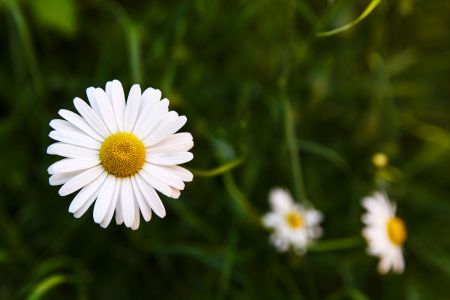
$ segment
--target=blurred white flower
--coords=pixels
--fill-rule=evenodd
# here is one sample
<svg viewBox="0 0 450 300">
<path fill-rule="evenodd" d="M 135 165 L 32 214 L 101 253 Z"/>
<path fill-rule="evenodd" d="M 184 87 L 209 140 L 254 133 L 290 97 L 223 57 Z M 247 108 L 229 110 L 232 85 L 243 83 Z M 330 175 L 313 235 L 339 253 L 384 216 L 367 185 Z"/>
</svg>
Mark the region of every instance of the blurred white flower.
<svg viewBox="0 0 450 300">
<path fill-rule="evenodd" d="M 285 252 L 291 249 L 299 253 L 304 253 L 311 242 L 322 235 L 322 230 L 319 225 L 323 218 L 321 212 L 311 208 L 306 208 L 294 201 L 287 190 L 279 188 L 271 189 L 269 200 L 272 211 L 264 215 L 262 221 L 266 227 L 273 230 L 270 240 L 276 249 L 281 252 Z"/>
<path fill-rule="evenodd" d="M 191 133 L 175 133 L 186 123 L 187 119 L 168 109 L 169 101 L 161 98 L 161 91 L 149 87 L 142 93 L 139 85 L 133 85 L 126 101 L 122 85 L 118 80 L 107 82 L 105 89 L 91 87 L 86 90 L 90 105 L 79 98 L 74 98 L 74 105 L 79 114 L 63 109 L 58 112 L 63 119 L 51 120 L 50 125 L 54 130 L 48 135 L 57 142 L 48 147 L 47 153 L 61 156 L 65 158 L 51 165 L 47 170 L 51 176 L 48 182 L 52 185 L 62 185 L 58 194 L 65 196 L 80 190 L 71 203 L 68 210 L 77 218 L 81 217 L 95 201 L 93 216 L 95 222 L 107 228 L 115 212 L 116 223 L 134 229 L 139 227 L 141 212 L 145 221 L 150 221 L 153 211 L 161 218 L 165 216 L 165 209 L 156 190 L 169 197 L 178 198 L 185 186 L 184 182 L 192 181 L 193 177 L 192 172 L 176 165 L 191 161 L 193 156 L 189 151 L 193 146 L 193 139 Z"/>
<path fill-rule="evenodd" d="M 378 266 L 378 270 L 381 274 L 385 274 L 391 270 L 397 273 L 402 273 L 404 269 L 404 261 L 402 247 L 407 237 L 406 227 L 402 219 L 396 217 L 396 204 L 389 201 L 386 195 L 382 193 L 377 192 L 370 196 L 364 198 L 362 202 L 363 207 L 368 211 L 362 217 L 362 221 L 366 226 L 362 232 L 363 237 L 367 240 L 368 246 L 368 254 L 378 257 L 380 261 Z"/>
</svg>

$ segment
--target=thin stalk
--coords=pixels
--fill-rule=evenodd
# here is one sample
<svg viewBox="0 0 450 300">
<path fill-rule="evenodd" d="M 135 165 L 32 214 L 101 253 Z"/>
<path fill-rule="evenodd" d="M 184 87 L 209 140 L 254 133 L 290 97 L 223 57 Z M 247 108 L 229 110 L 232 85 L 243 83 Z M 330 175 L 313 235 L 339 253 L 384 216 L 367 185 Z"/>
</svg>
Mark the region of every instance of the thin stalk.
<svg viewBox="0 0 450 300">
<path fill-rule="evenodd" d="M 141 83 L 142 81 L 142 73 L 141 46 L 141 36 L 139 28 L 135 23 L 131 22 L 127 26 L 126 31 L 128 43 L 129 59 L 132 77 L 133 81 Z"/>
<path fill-rule="evenodd" d="M 38 65 L 33 45 L 27 23 L 19 6 L 16 0 L 6 0 L 7 6 L 17 28 L 19 38 L 21 42 L 23 48 L 25 59 L 27 63 L 34 87 L 37 92 L 40 93 L 43 91 L 42 79 Z"/>
<path fill-rule="evenodd" d="M 127 42 L 129 62 L 130 68 L 131 76 L 134 82 L 138 83 L 142 83 L 143 73 L 142 67 L 141 48 L 141 33 L 139 25 L 134 22 L 129 16 L 125 9 L 121 6 L 115 2 L 110 2 L 108 1 L 104 2 L 102 1 L 98 4 L 102 4 L 102 8 L 106 8 L 117 20 L 122 27 L 125 33 Z"/>
<path fill-rule="evenodd" d="M 204 177 L 212 177 L 220 175 L 226 173 L 239 166 L 245 159 L 244 155 L 242 157 L 215 168 L 209 170 L 205 170 L 191 169 L 190 170 L 194 175 Z"/>
<path fill-rule="evenodd" d="M 255 209 L 242 191 L 237 186 L 231 173 L 225 173 L 223 176 L 225 186 L 231 197 L 234 202 L 236 210 L 243 216 L 247 217 L 249 219 L 253 222 L 259 224 L 259 216 Z"/>
<path fill-rule="evenodd" d="M 285 116 L 285 132 L 287 144 L 291 162 L 291 169 L 294 182 L 294 189 L 296 198 L 301 202 L 305 203 L 307 200 L 303 178 L 299 147 L 298 147 L 296 134 L 295 131 L 295 125 L 292 108 L 289 101 L 288 97 L 284 94 L 283 100 Z"/>
<path fill-rule="evenodd" d="M 360 237 L 357 236 L 353 237 L 334 239 L 317 241 L 308 248 L 308 251 L 313 252 L 324 252 L 342 250 L 357 248 L 361 247 L 365 243 Z"/>
</svg>

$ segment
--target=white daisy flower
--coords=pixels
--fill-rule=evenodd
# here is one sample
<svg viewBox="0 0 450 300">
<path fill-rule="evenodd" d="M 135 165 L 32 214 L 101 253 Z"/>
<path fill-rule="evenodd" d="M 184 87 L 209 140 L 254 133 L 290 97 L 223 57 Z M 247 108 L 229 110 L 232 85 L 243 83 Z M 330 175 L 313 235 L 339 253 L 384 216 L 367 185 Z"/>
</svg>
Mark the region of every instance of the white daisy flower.
<svg viewBox="0 0 450 300">
<path fill-rule="evenodd" d="M 141 214 L 146 222 L 152 218 L 152 211 L 162 219 L 166 213 L 157 191 L 171 198 L 178 198 L 185 186 L 184 182 L 192 181 L 193 173 L 177 165 L 193 160 L 193 154 L 188 151 L 193 147 L 193 137 L 189 132 L 176 133 L 187 121 L 186 116 L 180 116 L 174 111 L 168 111 L 169 101 L 165 98 L 161 100 L 161 90 L 149 88 L 142 92 L 138 84 L 133 85 L 126 101 L 122 84 L 117 80 L 107 82 L 105 89 L 91 87 L 86 90 L 90 105 L 81 99 L 76 97 L 73 102 L 79 114 L 63 109 L 58 112 L 63 119 L 51 120 L 50 125 L 54 130 L 48 135 L 57 142 L 48 147 L 46 153 L 66 157 L 48 167 L 50 185 L 62 185 L 58 192 L 62 197 L 79 191 L 69 206 L 69 211 L 77 218 L 81 217 L 95 201 L 93 216 L 95 222 L 106 228 L 115 214 L 116 223 L 134 229 L 138 229 Z"/>
<path fill-rule="evenodd" d="M 362 232 L 363 237 L 367 240 L 368 246 L 368 253 L 373 256 L 379 257 L 380 261 L 378 266 L 378 270 L 381 274 L 385 274 L 391 270 L 397 273 L 402 273 L 404 269 L 404 260 L 402 251 L 402 247 L 407 237 L 406 227 L 402 219 L 396 217 L 396 204 L 389 201 L 386 195 L 382 193 L 377 192 L 370 196 L 364 198 L 362 202 L 363 207 L 367 209 L 367 213 L 362 216 L 362 221 L 366 226 Z"/>
<path fill-rule="evenodd" d="M 272 211 L 264 215 L 262 221 L 266 227 L 273 230 L 270 240 L 276 249 L 281 252 L 285 252 L 292 248 L 296 252 L 301 253 L 305 252 L 308 245 L 314 240 L 318 238 L 322 235 L 322 230 L 319 225 L 323 218 L 322 213 L 312 208 L 306 208 L 293 200 L 290 194 L 286 189 L 276 188 L 271 190 L 269 197 L 269 201 L 272 209 Z"/>
</svg>

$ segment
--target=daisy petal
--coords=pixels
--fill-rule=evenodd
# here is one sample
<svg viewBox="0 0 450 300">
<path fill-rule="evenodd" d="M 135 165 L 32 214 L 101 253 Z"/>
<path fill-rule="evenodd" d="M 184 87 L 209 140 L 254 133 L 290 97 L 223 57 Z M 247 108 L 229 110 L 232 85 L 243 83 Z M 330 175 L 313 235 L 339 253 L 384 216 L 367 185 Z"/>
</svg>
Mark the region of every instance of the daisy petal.
<svg viewBox="0 0 450 300">
<path fill-rule="evenodd" d="M 169 101 L 167 99 L 163 99 L 155 105 L 154 109 L 152 109 L 149 115 L 141 121 L 140 126 L 133 131 L 140 139 L 143 139 L 150 134 L 153 130 L 159 123 L 161 120 L 168 112 Z"/>
<path fill-rule="evenodd" d="M 150 133 L 142 140 L 145 146 L 149 147 L 151 142 L 151 144 L 156 144 L 154 140 L 155 135 L 155 131 L 156 133 L 161 131 L 161 128 L 163 128 L 167 127 L 167 124 L 170 124 L 177 120 L 177 119 L 179 115 L 174 111 L 169 111 L 169 112 L 162 116 L 161 120 L 160 121 Z"/>
<path fill-rule="evenodd" d="M 153 187 L 146 183 L 147 182 L 141 178 L 143 177 L 137 176 L 136 177 L 136 181 L 139 188 L 147 201 L 147 202 L 151 208 L 160 218 L 164 218 L 166 214 L 166 212 L 163 203 L 162 203 L 160 198 Z"/>
<path fill-rule="evenodd" d="M 69 122 L 65 120 L 57 119 L 52 119 L 49 124 L 53 129 L 63 131 L 70 131 L 78 133 L 82 133 L 76 127 Z"/>
<path fill-rule="evenodd" d="M 90 105 L 94 111 L 97 115 L 97 116 L 101 117 L 101 112 L 98 102 L 96 94 L 95 89 L 94 87 L 90 87 L 86 89 L 86 94 L 88 98 Z"/>
<path fill-rule="evenodd" d="M 97 196 L 100 188 L 103 184 L 104 183 L 107 176 L 107 172 L 103 172 L 102 174 L 93 181 L 81 189 L 80 191 L 75 197 L 72 201 L 69 207 L 69 211 L 70 213 L 74 213 L 81 209 L 85 204 L 89 202 L 89 200 L 92 196 L 96 196 L 94 198 L 94 200 Z"/>
<path fill-rule="evenodd" d="M 63 131 L 57 130 L 59 131 L 51 131 L 49 135 L 52 139 L 62 142 L 70 144 L 88 148 L 93 149 L 100 149 L 101 145 L 100 142 L 97 141 L 84 134 L 68 131 Z"/>
<path fill-rule="evenodd" d="M 156 109 L 161 97 L 161 91 L 156 89 L 148 88 L 143 92 L 142 97 L 142 108 L 138 116 L 134 129 L 134 133 L 141 135 L 144 133 L 145 127 L 145 122 L 148 118 L 152 111 Z M 168 103 L 167 106 L 168 108 Z"/>
<path fill-rule="evenodd" d="M 155 152 L 182 152 L 189 151 L 193 147 L 194 143 L 191 134 L 187 132 L 174 134 L 163 140 L 155 145 L 150 147 L 150 151 Z"/>
<path fill-rule="evenodd" d="M 140 224 L 140 220 L 139 207 L 137 202 L 135 202 L 134 207 L 135 207 L 135 211 L 133 224 L 131 228 L 132 230 L 136 230 L 138 229 Z"/>
<path fill-rule="evenodd" d="M 112 103 L 117 125 L 119 131 L 124 131 L 124 124 L 123 126 L 124 121 L 125 101 L 125 97 L 123 88 L 121 82 L 117 80 L 111 81 L 113 82 L 108 82 L 106 86 L 106 92 L 108 96 Z"/>
<path fill-rule="evenodd" d="M 142 170 L 138 175 L 139 179 L 140 178 L 157 190 L 163 194 L 168 197 L 171 197 L 172 193 L 170 186 L 166 184 L 157 178 L 147 172 L 148 171 Z"/>
<path fill-rule="evenodd" d="M 103 141 L 103 138 L 80 116 L 68 110 L 62 109 L 57 113 L 66 120 L 72 125 L 87 134 L 91 137 L 98 141 Z"/>
<path fill-rule="evenodd" d="M 131 184 L 130 179 L 129 177 L 123 179 L 122 187 L 121 188 L 120 201 L 121 208 L 123 215 L 124 222 L 127 227 L 133 227 L 135 209 L 134 204 L 134 199 L 133 192 Z"/>
<path fill-rule="evenodd" d="M 120 201 L 120 199 L 116 205 L 115 220 L 117 225 L 119 225 L 123 224 L 123 216 Z M 120 198 L 120 193 L 119 196 Z"/>
<path fill-rule="evenodd" d="M 184 116 L 179 116 L 181 117 L 178 117 L 173 120 L 169 120 L 166 122 L 160 124 L 148 137 L 143 140 L 143 142 L 146 146 L 147 147 L 155 145 L 176 132 L 180 129 L 186 124 L 187 120 L 188 119 Z"/>
<path fill-rule="evenodd" d="M 79 172 L 81 171 L 74 171 L 76 172 L 62 173 L 53 174 L 49 179 L 49 184 L 53 186 L 60 185 L 65 183 L 71 179 L 73 177 L 81 173 Z"/>
<path fill-rule="evenodd" d="M 182 190 L 183 190 L 185 186 L 182 180 L 178 177 L 165 169 L 158 166 L 146 163 L 142 168 L 154 177 L 157 178 L 166 184 L 177 189 Z"/>
<path fill-rule="evenodd" d="M 129 93 L 125 110 L 124 122 L 124 127 L 125 131 L 130 132 L 133 130 L 139 110 L 141 101 L 141 90 L 139 84 L 134 84 L 136 85 L 133 85 Z"/>
<path fill-rule="evenodd" d="M 316 210 L 310 209 L 311 210 L 306 210 L 305 215 L 306 222 L 312 226 L 318 224 L 323 220 L 323 216 L 322 213 Z"/>
<path fill-rule="evenodd" d="M 82 188 L 88 184 L 93 181 L 103 173 L 104 171 L 103 167 L 99 166 L 97 166 L 87 170 L 72 178 L 68 181 L 60 188 L 59 193 L 60 196 L 65 196 L 70 194 Z"/>
<path fill-rule="evenodd" d="M 147 156 L 146 160 L 150 163 L 156 164 L 159 165 L 167 165 L 165 166 L 181 164 L 191 161 L 193 158 L 193 154 L 189 152 L 183 152 L 161 153 L 152 153 L 150 150 L 147 154 Z"/>
<path fill-rule="evenodd" d="M 48 154 L 57 155 L 70 158 L 84 158 L 84 157 L 88 158 L 93 158 L 98 157 L 98 151 L 91 149 L 86 148 L 77 146 L 70 144 L 59 142 L 52 144 L 47 148 L 47 152 Z"/>
<path fill-rule="evenodd" d="M 97 101 L 100 111 L 100 113 L 106 125 L 111 133 L 113 133 L 117 132 L 117 127 L 115 119 L 115 115 L 113 109 L 112 104 L 106 94 L 104 90 L 100 88 L 96 88 L 95 93 Z"/>
<path fill-rule="evenodd" d="M 114 188 L 114 193 L 112 197 L 112 200 L 109 207 L 105 217 L 101 222 L 100 225 L 102 228 L 106 228 L 110 223 L 114 214 L 117 205 L 119 194 L 120 194 L 121 180 L 116 179 L 116 184 Z"/>
<path fill-rule="evenodd" d="M 131 181 L 133 192 L 135 196 L 138 205 L 145 221 L 150 221 L 152 216 L 151 209 L 147 202 L 145 200 L 137 184 L 136 180 L 136 176 L 132 176 L 134 177 L 131 177 Z"/>
<path fill-rule="evenodd" d="M 99 162 L 97 158 L 65 158 L 52 164 L 48 169 L 49 174 L 64 173 L 72 172 L 77 171 L 88 169 L 93 167 L 99 164 Z"/>
<path fill-rule="evenodd" d="M 73 102 L 76 109 L 79 113 L 86 121 L 98 134 L 104 138 L 106 138 L 109 134 L 108 130 L 103 122 L 97 114 L 86 102 L 79 98 L 75 98 Z"/>
<path fill-rule="evenodd" d="M 173 165 L 175 166 L 161 166 L 161 167 L 171 171 L 172 172 L 182 180 L 186 182 L 191 182 L 193 179 L 193 174 L 188 170 L 182 167 Z"/>
<path fill-rule="evenodd" d="M 113 200 L 114 189 L 116 181 L 115 177 L 111 175 L 108 175 L 105 181 L 101 187 L 99 191 L 98 197 L 95 203 L 94 209 L 93 216 L 95 223 L 100 223 L 105 217 L 109 208 L 111 203 Z"/>
<path fill-rule="evenodd" d="M 181 195 L 181 191 L 177 189 L 173 188 L 171 188 L 172 192 L 171 197 L 174 199 L 178 199 L 180 196 Z"/>
<path fill-rule="evenodd" d="M 82 217 L 91 206 L 97 198 L 98 192 L 97 193 L 90 196 L 88 198 L 81 208 L 74 212 L 73 215 L 75 218 L 79 218 Z"/>
<path fill-rule="evenodd" d="M 294 202 L 291 196 L 287 190 L 279 188 L 276 188 L 271 190 L 269 197 L 269 199 L 272 209 L 280 213 L 284 213 L 290 210 L 294 204 Z"/>
</svg>

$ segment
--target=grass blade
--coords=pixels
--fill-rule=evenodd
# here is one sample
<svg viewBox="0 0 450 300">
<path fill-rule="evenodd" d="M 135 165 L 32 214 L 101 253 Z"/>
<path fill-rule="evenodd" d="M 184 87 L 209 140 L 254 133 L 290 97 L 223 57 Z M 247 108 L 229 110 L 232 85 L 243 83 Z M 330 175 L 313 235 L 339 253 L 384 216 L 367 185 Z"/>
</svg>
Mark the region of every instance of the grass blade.
<svg viewBox="0 0 450 300">
<path fill-rule="evenodd" d="M 328 31 L 317 33 L 316 34 L 317 37 L 326 37 L 334 35 L 345 31 L 353 27 L 359 23 L 363 20 L 378 6 L 381 1 L 382 0 L 372 0 L 360 16 L 353 21 L 345 25 L 335 29 Z"/>
<path fill-rule="evenodd" d="M 57 275 L 53 275 L 48 277 L 37 283 L 33 290 L 27 298 L 27 300 L 35 300 L 42 299 L 45 295 L 48 292 L 52 289 L 60 285 L 64 284 L 68 282 L 68 280 L 65 276 L 58 274 Z"/>
<path fill-rule="evenodd" d="M 228 172 L 240 165 L 245 160 L 244 157 L 241 157 L 237 159 L 222 165 L 216 168 L 208 170 L 203 170 L 191 169 L 191 171 L 194 175 L 204 177 L 212 177 L 220 175 Z"/>
</svg>

